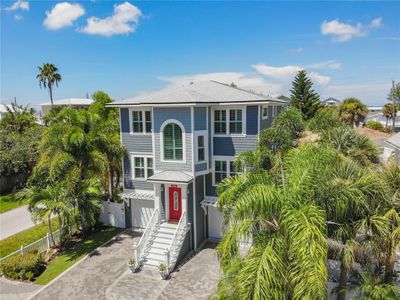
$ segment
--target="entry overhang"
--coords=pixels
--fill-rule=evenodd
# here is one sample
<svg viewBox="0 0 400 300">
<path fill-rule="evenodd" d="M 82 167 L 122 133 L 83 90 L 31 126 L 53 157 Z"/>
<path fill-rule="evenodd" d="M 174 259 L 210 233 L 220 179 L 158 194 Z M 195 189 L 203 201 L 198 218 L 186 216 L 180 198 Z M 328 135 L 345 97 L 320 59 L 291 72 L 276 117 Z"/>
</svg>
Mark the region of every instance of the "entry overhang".
<svg viewBox="0 0 400 300">
<path fill-rule="evenodd" d="M 147 181 L 155 183 L 178 183 L 187 184 L 193 181 L 193 176 L 185 172 L 181 171 L 162 171 L 160 172 L 155 174 L 147 179 Z"/>
</svg>

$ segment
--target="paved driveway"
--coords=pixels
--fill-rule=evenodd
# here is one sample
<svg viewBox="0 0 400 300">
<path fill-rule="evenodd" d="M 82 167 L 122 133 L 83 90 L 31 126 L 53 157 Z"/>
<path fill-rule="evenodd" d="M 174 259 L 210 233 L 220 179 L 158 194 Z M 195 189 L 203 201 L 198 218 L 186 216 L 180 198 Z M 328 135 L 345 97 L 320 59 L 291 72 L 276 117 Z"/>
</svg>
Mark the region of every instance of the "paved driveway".
<svg viewBox="0 0 400 300">
<path fill-rule="evenodd" d="M 0 214 L 0 239 L 3 239 L 35 225 L 32 221 L 30 212 L 27 210 L 27 206 L 22 206 L 17 208 L 16 208 L 7 212 Z"/>
<path fill-rule="evenodd" d="M 127 261 L 132 255 L 132 249 L 133 241 L 140 238 L 141 233 L 127 230 L 105 246 L 99 247 L 93 255 L 85 259 L 78 264 L 74 266 L 62 275 L 39 291 L 40 292 L 30 299 L 45 300 L 78 300 L 83 299 L 87 300 L 92 299 L 97 300 L 106 299 L 106 289 L 122 274 L 127 270 Z"/>
</svg>

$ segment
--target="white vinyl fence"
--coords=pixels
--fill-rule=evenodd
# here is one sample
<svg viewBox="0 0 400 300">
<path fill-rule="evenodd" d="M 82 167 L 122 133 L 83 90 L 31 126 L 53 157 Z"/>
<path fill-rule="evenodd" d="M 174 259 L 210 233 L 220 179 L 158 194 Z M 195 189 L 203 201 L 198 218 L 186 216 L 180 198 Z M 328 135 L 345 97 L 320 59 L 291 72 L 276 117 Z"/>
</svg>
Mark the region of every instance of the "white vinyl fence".
<svg viewBox="0 0 400 300">
<path fill-rule="evenodd" d="M 104 201 L 102 204 L 101 211 L 99 218 L 100 222 L 107 226 L 108 225 L 120 228 L 125 228 L 125 207 L 123 202 L 121 203 L 117 203 L 108 201 Z"/>
<path fill-rule="evenodd" d="M 0 259 L 0 263 L 4 262 L 7 259 L 13 256 L 27 252 L 27 251 L 36 250 L 40 253 L 45 251 L 51 247 L 53 245 L 52 242 L 49 232 L 46 236 L 26 246 L 22 245 L 20 249 Z M 59 243 L 60 239 L 60 230 L 58 230 L 53 232 L 53 235 L 54 241 L 56 245 Z"/>
</svg>

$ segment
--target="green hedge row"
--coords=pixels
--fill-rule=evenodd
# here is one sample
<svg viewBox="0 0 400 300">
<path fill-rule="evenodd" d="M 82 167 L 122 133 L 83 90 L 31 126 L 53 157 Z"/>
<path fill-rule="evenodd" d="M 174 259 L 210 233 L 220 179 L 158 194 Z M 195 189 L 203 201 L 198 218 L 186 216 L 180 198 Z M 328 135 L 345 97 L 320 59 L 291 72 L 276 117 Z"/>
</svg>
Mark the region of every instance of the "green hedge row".
<svg viewBox="0 0 400 300">
<path fill-rule="evenodd" d="M 25 253 L 12 257 L 0 264 L 0 269 L 2 274 L 6 277 L 11 279 L 28 280 L 32 280 L 36 277 L 40 275 L 45 269 L 45 264 L 42 255 L 35 251 L 30 251 Z"/>
</svg>

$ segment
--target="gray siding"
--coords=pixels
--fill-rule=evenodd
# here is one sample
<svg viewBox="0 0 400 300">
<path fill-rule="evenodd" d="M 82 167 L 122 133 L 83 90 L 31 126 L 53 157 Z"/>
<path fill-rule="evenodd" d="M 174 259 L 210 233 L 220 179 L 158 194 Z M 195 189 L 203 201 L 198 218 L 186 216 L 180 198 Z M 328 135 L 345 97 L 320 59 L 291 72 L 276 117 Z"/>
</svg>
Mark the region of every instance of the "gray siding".
<svg viewBox="0 0 400 300">
<path fill-rule="evenodd" d="M 200 163 L 195 165 L 195 172 L 199 172 L 207 170 L 207 164 L 206 162 L 204 163 Z"/>
<path fill-rule="evenodd" d="M 184 171 L 192 172 L 192 143 L 191 134 L 192 130 L 191 125 L 191 111 L 189 107 L 181 108 L 173 107 L 175 108 L 153 108 L 154 124 L 154 135 L 155 157 L 155 169 L 159 171 L 163 170 Z M 184 127 L 185 132 L 184 137 L 185 141 L 186 149 L 184 149 L 186 157 L 186 163 L 176 162 L 163 162 L 161 156 L 161 126 L 167 119 L 173 119 L 179 121 Z"/>
<path fill-rule="evenodd" d="M 205 175 L 206 193 L 207 196 L 217 196 L 216 189 L 216 187 L 212 186 L 212 173 L 209 173 Z"/>
<path fill-rule="evenodd" d="M 128 189 L 137 190 L 135 189 L 144 190 L 154 190 L 153 184 L 147 181 L 139 180 L 134 180 L 132 177 L 132 173 L 131 160 L 129 157 L 125 157 L 123 162 L 124 168 L 124 189 Z"/>
<path fill-rule="evenodd" d="M 129 117 L 129 109 L 127 108 L 121 108 L 120 111 L 120 124 L 121 132 L 125 133 L 129 133 L 130 132 Z"/>
<path fill-rule="evenodd" d="M 153 152 L 152 145 L 152 134 L 133 135 L 129 133 L 126 133 L 122 132 L 121 134 L 122 140 L 122 144 L 124 145 L 128 152 L 141 153 L 151 153 Z"/>
<path fill-rule="evenodd" d="M 206 107 L 195 107 L 194 110 L 194 130 L 206 130 L 206 121 L 207 121 L 206 117 L 207 111 Z"/>
<path fill-rule="evenodd" d="M 208 109 L 208 142 L 209 150 L 208 148 L 209 158 L 209 166 L 212 166 L 212 130 L 211 121 L 212 123 L 211 116 L 211 109 Z"/>
<path fill-rule="evenodd" d="M 254 135 L 258 134 L 258 123 L 259 117 L 258 106 L 247 106 L 246 109 L 246 134 L 249 135 Z"/>
<path fill-rule="evenodd" d="M 268 106 L 268 118 L 266 119 L 262 119 L 262 115 L 260 118 L 261 118 L 260 123 L 260 130 L 266 129 L 272 126 L 273 121 L 275 120 L 277 116 L 278 115 L 283 111 L 285 106 L 277 106 L 277 114 L 276 116 L 273 116 L 273 108 L 272 106 Z"/>
<path fill-rule="evenodd" d="M 245 137 L 213 137 L 213 155 L 226 156 L 234 156 L 244 151 L 255 150 L 257 143 L 257 135 L 248 135 Z"/>
<path fill-rule="evenodd" d="M 193 191 L 193 183 L 191 183 L 188 185 L 188 189 L 187 202 L 188 200 L 187 215 L 188 221 L 191 225 L 190 226 L 190 231 L 193 235 L 194 223 L 194 210 Z M 191 249 L 193 249 L 193 238 L 192 241 Z"/>
<path fill-rule="evenodd" d="M 200 203 L 204 198 L 204 176 L 199 176 L 195 178 L 196 193 L 195 197 L 196 217 L 196 243 L 197 247 L 201 245 L 201 244 L 205 239 L 205 216 L 204 211 L 201 207 Z"/>
</svg>

